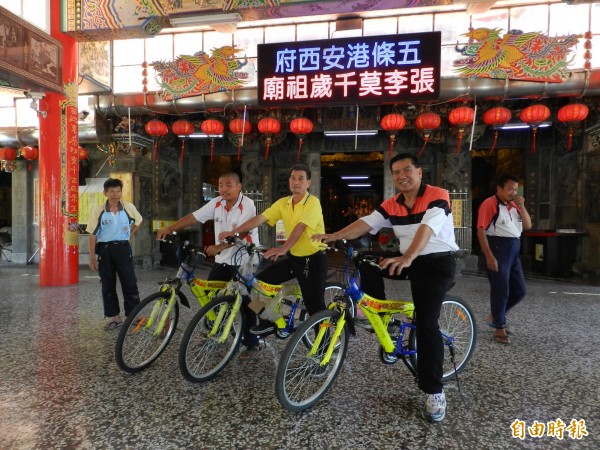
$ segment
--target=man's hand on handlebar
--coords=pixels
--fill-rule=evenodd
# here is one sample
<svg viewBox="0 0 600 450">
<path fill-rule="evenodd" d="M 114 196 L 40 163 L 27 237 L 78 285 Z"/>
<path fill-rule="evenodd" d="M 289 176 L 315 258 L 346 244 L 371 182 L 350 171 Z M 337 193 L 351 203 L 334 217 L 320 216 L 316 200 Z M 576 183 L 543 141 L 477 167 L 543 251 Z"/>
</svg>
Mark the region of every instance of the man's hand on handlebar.
<svg viewBox="0 0 600 450">
<path fill-rule="evenodd" d="M 174 233 L 167 228 L 157 229 L 156 234 L 157 240 L 165 240 L 165 239 L 168 235 Z"/>
<path fill-rule="evenodd" d="M 312 241 L 317 241 L 325 243 L 330 243 L 335 241 L 339 238 L 335 237 L 335 233 L 331 233 L 329 234 L 315 234 L 311 236 Z"/>
</svg>

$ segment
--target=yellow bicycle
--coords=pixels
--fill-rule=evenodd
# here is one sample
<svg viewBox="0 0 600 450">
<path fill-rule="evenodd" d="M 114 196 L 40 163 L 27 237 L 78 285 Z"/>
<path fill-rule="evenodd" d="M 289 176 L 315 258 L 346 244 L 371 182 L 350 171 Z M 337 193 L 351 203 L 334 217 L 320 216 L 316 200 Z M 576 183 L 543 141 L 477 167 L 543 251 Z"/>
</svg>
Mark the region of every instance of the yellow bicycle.
<svg viewBox="0 0 600 450">
<path fill-rule="evenodd" d="M 257 293 L 269 299 L 270 307 L 278 310 L 279 314 L 286 319 L 286 326 L 274 334 L 281 339 L 287 339 L 308 316 L 303 302 L 299 284 L 295 279 L 281 285 L 273 285 L 257 280 L 255 275 L 266 249 L 233 237 L 227 240 L 238 247 L 233 259 L 239 261 L 238 272 L 226 289 L 227 294 L 217 296 L 200 310 L 191 320 L 182 338 L 179 356 L 179 364 L 181 372 L 186 379 L 195 383 L 207 381 L 218 375 L 229 363 L 239 348 L 245 318 L 240 309 L 243 303 L 249 296 Z M 325 287 L 325 305 L 329 304 L 342 291 L 343 286 L 337 283 L 327 283 Z M 307 340 L 304 344 L 310 347 L 313 342 Z"/>
<path fill-rule="evenodd" d="M 189 241 L 185 241 L 179 251 L 181 256 L 181 262 L 176 276 L 168 278 L 161 282 L 158 292 L 154 293 L 143 299 L 127 317 L 120 329 L 115 348 L 115 356 L 117 364 L 122 370 L 131 373 L 136 373 L 148 367 L 159 357 L 169 344 L 176 330 L 180 315 L 179 304 L 190 309 L 190 304 L 186 296 L 181 290 L 184 284 L 188 285 L 202 308 L 220 291 L 224 292 L 228 285 L 228 281 L 211 281 L 197 278 L 194 276 L 197 265 L 205 255 L 198 246 L 193 246 Z M 166 237 L 166 242 L 179 246 L 180 241 L 174 234 Z"/>
<path fill-rule="evenodd" d="M 313 315 L 294 334 L 284 350 L 278 365 L 276 380 L 276 393 L 279 401 L 288 411 L 302 411 L 314 405 L 331 387 L 341 369 L 346 356 L 350 335 L 355 333 L 355 324 L 375 333 L 380 343 L 380 360 L 386 364 L 392 364 L 401 359 L 413 374 L 417 374 L 418 352 L 416 341 L 416 329 L 418 325 L 414 316 L 414 305 L 412 301 L 376 299 L 365 294 L 360 288 L 360 274 L 350 275 L 349 265 L 352 259 L 377 264 L 367 255 L 361 255 L 348 246 L 346 266 L 346 286 L 343 292 L 329 305 L 329 309 Z M 476 324 L 472 310 L 462 299 L 447 296 L 442 304 L 439 325 L 445 351 L 442 380 L 446 381 L 455 376 L 464 368 L 472 356 L 476 342 Z M 303 343 L 309 335 L 314 344 L 308 349 Z"/>
</svg>

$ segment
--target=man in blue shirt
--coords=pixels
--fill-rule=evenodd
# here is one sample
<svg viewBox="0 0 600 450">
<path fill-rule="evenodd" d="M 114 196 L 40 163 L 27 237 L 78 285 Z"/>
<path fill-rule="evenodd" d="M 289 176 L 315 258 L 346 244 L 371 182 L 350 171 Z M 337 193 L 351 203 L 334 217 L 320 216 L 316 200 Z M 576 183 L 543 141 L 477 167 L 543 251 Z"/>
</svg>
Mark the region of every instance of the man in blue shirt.
<svg viewBox="0 0 600 450">
<path fill-rule="evenodd" d="M 104 310 L 104 315 L 109 319 L 105 329 L 114 329 L 120 327 L 123 321 L 120 312 L 118 296 L 116 290 L 116 278 L 118 274 L 124 299 L 124 307 L 126 317 L 140 301 L 136 276 L 134 271 L 130 239 L 137 231 L 142 221 L 142 217 L 133 204 L 121 200 L 123 183 L 120 179 L 109 178 L 104 184 L 104 193 L 107 199 L 105 204 L 94 209 L 91 214 L 86 230 L 90 233 L 89 237 L 90 259 L 89 266 L 91 271 L 98 270 L 101 281 Z"/>
</svg>

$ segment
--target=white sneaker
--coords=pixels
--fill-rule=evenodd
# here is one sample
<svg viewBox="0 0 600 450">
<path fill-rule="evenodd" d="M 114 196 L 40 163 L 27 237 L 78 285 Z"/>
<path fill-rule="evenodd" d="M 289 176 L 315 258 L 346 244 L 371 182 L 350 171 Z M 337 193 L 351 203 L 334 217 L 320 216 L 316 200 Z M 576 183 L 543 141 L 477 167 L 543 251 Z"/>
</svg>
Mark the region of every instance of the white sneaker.
<svg viewBox="0 0 600 450">
<path fill-rule="evenodd" d="M 423 417 L 427 420 L 435 422 L 441 421 L 445 418 L 446 401 L 444 392 L 442 391 L 441 393 L 431 394 L 426 399 L 424 408 L 423 413 Z"/>
</svg>

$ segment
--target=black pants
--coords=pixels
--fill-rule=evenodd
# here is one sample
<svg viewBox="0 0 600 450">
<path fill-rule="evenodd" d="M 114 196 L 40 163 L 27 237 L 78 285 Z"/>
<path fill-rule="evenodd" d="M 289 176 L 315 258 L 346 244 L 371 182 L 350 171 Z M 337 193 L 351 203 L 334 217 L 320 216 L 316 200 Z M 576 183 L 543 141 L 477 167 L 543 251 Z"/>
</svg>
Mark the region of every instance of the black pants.
<svg viewBox="0 0 600 450">
<path fill-rule="evenodd" d="M 264 282 L 275 285 L 281 284 L 294 278 L 297 279 L 301 290 L 304 303 L 308 313 L 312 315 L 324 309 L 325 309 L 324 296 L 324 292 L 327 274 L 327 257 L 324 251 L 319 251 L 311 255 L 300 257 L 294 256 L 288 253 L 285 257 L 281 257 L 275 262 L 258 273 L 255 277 Z"/>
<path fill-rule="evenodd" d="M 98 243 L 96 249 L 98 256 L 98 268 L 101 281 L 104 312 L 105 317 L 113 317 L 120 314 L 120 310 L 118 296 L 116 290 L 117 274 L 119 279 L 124 299 L 124 310 L 127 317 L 140 301 L 136 277 L 133 265 L 131 245 L 126 241 L 120 241 L 117 243 Z"/>
<path fill-rule="evenodd" d="M 363 262 L 359 267 L 363 291 L 372 296 L 379 299 L 386 299 L 383 277 L 397 279 L 409 276 L 417 324 L 418 374 L 419 389 L 428 394 L 443 392 L 443 384 L 441 380 L 443 372 L 444 347 L 438 324 L 442 302 L 454 279 L 456 267 L 456 262 L 453 255 L 438 256 L 434 254 L 416 257 L 411 266 L 403 271 L 400 276 L 391 276 L 388 270 L 383 271 Z M 399 253 L 385 252 L 371 253 L 387 257 L 399 256 Z"/>
<path fill-rule="evenodd" d="M 259 345 L 259 337 L 250 333 L 249 329 L 258 323 L 257 316 L 253 311 L 248 308 L 249 299 L 246 298 L 241 307 L 241 313 L 244 317 L 245 326 L 242 337 L 242 344 L 248 347 L 250 347 Z M 208 280 L 223 281 L 230 281 L 236 272 L 235 266 L 222 263 L 215 263 L 211 268 L 207 278 Z"/>
</svg>

